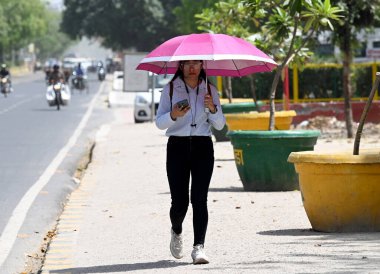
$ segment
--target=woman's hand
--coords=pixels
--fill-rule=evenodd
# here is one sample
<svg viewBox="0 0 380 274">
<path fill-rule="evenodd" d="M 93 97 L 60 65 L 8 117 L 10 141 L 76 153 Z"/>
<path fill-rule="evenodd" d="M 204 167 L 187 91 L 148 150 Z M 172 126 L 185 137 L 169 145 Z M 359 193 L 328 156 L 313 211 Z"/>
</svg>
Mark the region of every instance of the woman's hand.
<svg viewBox="0 0 380 274">
<path fill-rule="evenodd" d="M 215 105 L 214 105 L 212 96 L 210 94 L 206 94 L 205 96 L 204 103 L 204 107 L 209 109 L 211 113 L 215 113 Z"/>
<path fill-rule="evenodd" d="M 170 113 L 171 118 L 174 120 L 175 120 L 179 117 L 181 117 L 185 115 L 190 109 L 190 106 L 187 106 L 183 108 L 180 108 L 176 103 L 173 107 L 172 111 Z"/>
</svg>

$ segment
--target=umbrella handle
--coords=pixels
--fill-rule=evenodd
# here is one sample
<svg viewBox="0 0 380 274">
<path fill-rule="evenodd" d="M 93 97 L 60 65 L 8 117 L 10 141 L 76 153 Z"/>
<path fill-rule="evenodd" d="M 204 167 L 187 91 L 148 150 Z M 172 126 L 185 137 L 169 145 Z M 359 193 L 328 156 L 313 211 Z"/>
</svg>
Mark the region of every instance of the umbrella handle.
<svg viewBox="0 0 380 274">
<path fill-rule="evenodd" d="M 207 70 L 207 62 L 208 61 L 204 60 L 205 70 L 204 69 L 206 77 L 204 78 L 206 78 L 205 83 L 206 81 L 206 87 L 207 89 L 208 81 L 206 72 Z M 209 108 L 205 107 L 204 112 L 206 113 L 210 113 L 210 112 Z"/>
</svg>

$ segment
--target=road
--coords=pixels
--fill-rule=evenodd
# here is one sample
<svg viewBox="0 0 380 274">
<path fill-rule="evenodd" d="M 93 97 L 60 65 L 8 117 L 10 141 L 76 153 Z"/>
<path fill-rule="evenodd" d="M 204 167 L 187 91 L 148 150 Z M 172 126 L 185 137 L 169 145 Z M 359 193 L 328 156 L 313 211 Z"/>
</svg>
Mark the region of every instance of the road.
<svg viewBox="0 0 380 274">
<path fill-rule="evenodd" d="M 55 107 L 49 107 L 45 98 L 46 87 L 44 82 L 42 72 L 13 79 L 14 92 L 6 98 L 0 96 L 0 236 L 0 273 L 15 273 L 22 270 L 27 256 L 34 254 L 48 231 L 53 228 L 67 196 L 77 185 L 72 178 L 79 160 L 87 153 L 91 146 L 96 130 L 110 118 L 104 101 L 105 91 L 102 85 L 95 78 L 90 76 L 90 94 L 73 93 L 71 103 L 57 111 Z"/>
</svg>

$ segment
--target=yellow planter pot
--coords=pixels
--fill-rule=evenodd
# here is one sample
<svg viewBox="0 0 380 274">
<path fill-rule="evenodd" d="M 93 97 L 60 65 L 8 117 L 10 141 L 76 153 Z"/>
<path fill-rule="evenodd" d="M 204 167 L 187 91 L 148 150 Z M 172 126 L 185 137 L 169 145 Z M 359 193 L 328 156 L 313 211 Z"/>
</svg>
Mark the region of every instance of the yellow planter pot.
<svg viewBox="0 0 380 274">
<path fill-rule="evenodd" d="M 231 103 L 232 103 L 253 102 L 253 99 L 251 98 L 233 98 Z M 223 104 L 228 104 L 230 103 L 228 98 L 220 98 L 220 103 Z"/>
<path fill-rule="evenodd" d="M 268 130 L 269 124 L 269 111 L 265 112 L 258 112 L 254 111 L 247 113 L 237 113 L 225 114 L 227 126 L 230 131 L 237 130 Z M 296 112 L 293 110 L 289 111 L 279 111 L 275 113 L 275 128 L 279 130 L 285 130 L 290 129 L 290 127 L 293 117 L 296 116 Z"/>
<path fill-rule="evenodd" d="M 329 232 L 365 232 L 380 231 L 380 149 L 361 152 L 361 155 L 354 155 L 347 153 L 341 153 L 295 152 L 290 154 L 288 161 L 294 163 L 296 171 L 299 175 L 299 181 L 304 207 L 313 229 L 318 231 Z"/>
</svg>

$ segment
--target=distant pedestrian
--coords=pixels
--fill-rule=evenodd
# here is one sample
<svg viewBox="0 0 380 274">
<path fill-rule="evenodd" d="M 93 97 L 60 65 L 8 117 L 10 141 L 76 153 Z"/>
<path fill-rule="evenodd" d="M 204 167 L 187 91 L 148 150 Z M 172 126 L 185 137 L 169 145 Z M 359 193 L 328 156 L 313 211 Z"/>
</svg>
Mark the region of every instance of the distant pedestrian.
<svg viewBox="0 0 380 274">
<path fill-rule="evenodd" d="M 190 194 L 193 211 L 193 225 L 194 235 L 193 250 L 191 254 L 194 264 L 210 263 L 204 251 L 204 246 L 208 220 L 207 198 L 214 165 L 214 153 L 210 127 L 220 130 L 225 126 L 225 118 L 222 112 L 218 93 L 215 87 L 207 82 L 202 60 L 179 61 L 179 67 L 171 82 L 163 88 L 157 114 L 156 124 L 159 129 L 167 129 L 165 134 L 169 137 L 167 145 L 167 157 L 166 166 L 171 196 L 170 218 L 172 227 L 171 234 L 170 250 L 173 256 L 178 259 L 183 258 L 183 243 L 182 226 L 189 204 L 189 187 L 191 174 L 191 190 Z"/>
</svg>

